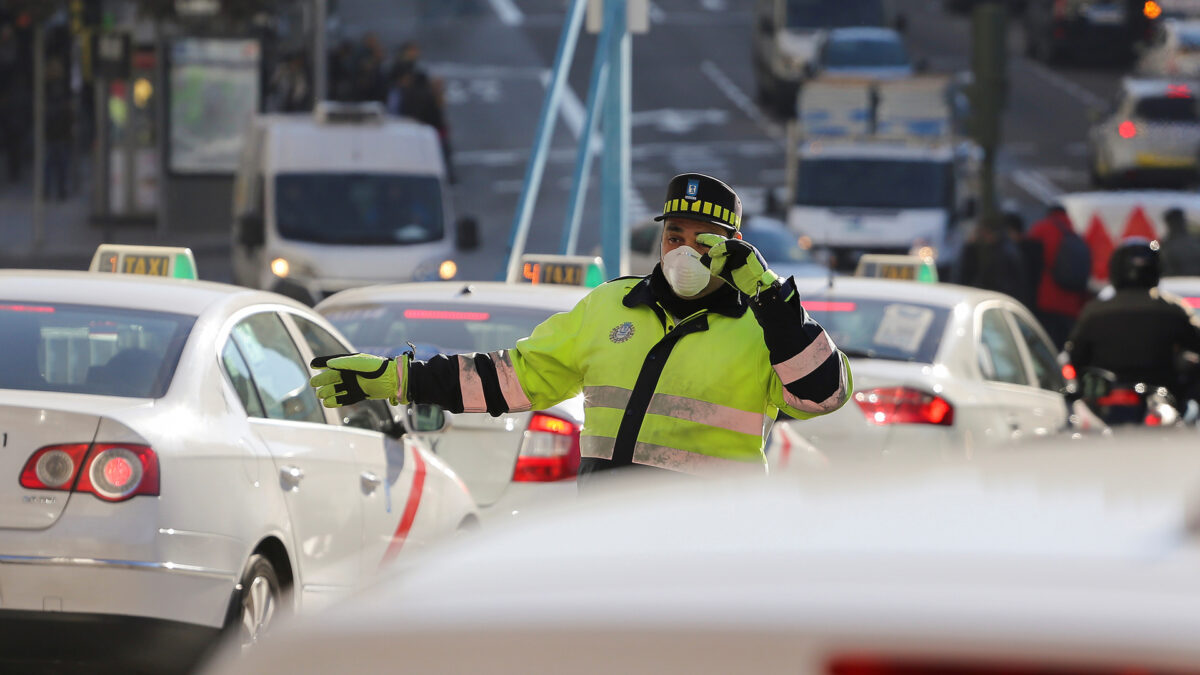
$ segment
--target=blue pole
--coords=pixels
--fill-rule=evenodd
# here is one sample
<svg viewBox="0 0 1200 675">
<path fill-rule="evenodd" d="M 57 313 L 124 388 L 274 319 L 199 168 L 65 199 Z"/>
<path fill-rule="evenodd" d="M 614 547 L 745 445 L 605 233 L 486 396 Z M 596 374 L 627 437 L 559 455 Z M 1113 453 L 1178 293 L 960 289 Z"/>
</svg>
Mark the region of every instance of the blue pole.
<svg viewBox="0 0 1200 675">
<path fill-rule="evenodd" d="M 608 59 L 613 32 L 612 26 L 611 7 L 606 7 L 603 27 L 597 42 L 589 84 L 584 131 L 579 141 L 574 174 L 573 187 L 566 213 L 567 217 L 564 229 L 561 250 L 564 255 L 572 255 L 576 253 L 579 224 L 589 182 L 590 168 L 594 153 L 592 148 L 600 107 L 604 101 L 610 69 Z"/>
<path fill-rule="evenodd" d="M 605 19 L 613 19 L 613 34 L 610 39 L 608 88 L 604 104 L 604 148 L 602 172 L 602 246 L 605 268 L 612 277 L 628 274 L 628 240 L 626 234 L 627 197 L 630 181 L 630 83 L 631 37 L 627 29 L 626 16 L 626 0 L 605 0 L 609 11 Z"/>
<path fill-rule="evenodd" d="M 571 66 L 580 29 L 584 17 L 587 0 L 573 0 L 558 43 L 552 75 L 540 115 L 533 150 L 526 173 L 508 245 L 505 279 L 511 282 L 520 279 L 520 258 L 525 248 L 533 208 L 538 194 L 563 87 Z"/>
</svg>

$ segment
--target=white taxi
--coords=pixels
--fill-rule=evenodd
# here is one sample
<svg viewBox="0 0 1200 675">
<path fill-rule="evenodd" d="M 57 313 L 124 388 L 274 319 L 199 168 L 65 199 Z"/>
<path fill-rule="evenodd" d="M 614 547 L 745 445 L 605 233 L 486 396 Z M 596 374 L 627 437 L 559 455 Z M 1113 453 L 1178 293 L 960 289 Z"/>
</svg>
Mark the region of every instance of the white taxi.
<svg viewBox="0 0 1200 675">
<path fill-rule="evenodd" d="M 833 462 L 912 454 L 940 457 L 972 457 L 981 450 L 1029 438 L 1056 434 L 1068 426 L 1068 407 L 1062 392 L 1065 388 L 1055 350 L 1039 323 L 1023 305 L 1007 295 L 949 284 L 838 276 L 827 283 L 798 280 L 802 304 L 850 359 L 855 390 L 847 404 L 834 413 L 803 421 L 783 421 Z M 784 468 L 782 455 L 767 457 L 774 469 Z"/>
<path fill-rule="evenodd" d="M 90 663 L 142 672 L 172 672 L 193 662 L 223 634 L 249 646 L 279 617 L 318 606 L 359 586 L 398 553 L 403 560 L 435 539 L 477 522 L 476 508 L 460 479 L 405 429 L 418 421 L 374 401 L 338 411 L 323 409 L 308 383 L 312 355 L 352 349 L 330 324 L 312 310 L 279 295 L 223 284 L 128 274 L 0 270 L 0 471 L 7 476 L 0 486 L 0 672 L 24 672 L 32 659 L 64 666 Z M 149 249 L 113 254 L 112 270 L 171 276 L 185 262 Z"/>
<path fill-rule="evenodd" d="M 425 673 L 652 673 L 798 675 L 1008 675 L 1028 672 L 1047 675 L 1196 674 L 1200 658 L 1200 538 L 1196 494 L 1200 464 L 1193 433 L 1169 448 L 1155 439 L 1133 439 L 1125 449 L 1110 441 L 1018 453 L 981 462 L 907 466 L 895 464 L 744 484 L 665 485 L 582 500 L 577 507 L 439 550 L 410 575 L 384 580 L 368 594 L 287 627 L 242 661 L 224 661 L 211 675 L 368 674 L 397 671 Z"/>
<path fill-rule="evenodd" d="M 471 281 L 383 285 L 346 290 L 325 299 L 315 307 L 362 351 L 388 356 L 399 355 L 413 342 L 417 359 L 427 359 L 439 353 L 456 354 L 510 349 L 552 314 L 571 310 L 589 289 L 580 285 L 483 282 Z M 502 521 L 536 506 L 575 496 L 575 479 L 579 462 L 579 434 L 583 420 L 582 394 L 543 411 L 502 414 L 496 418 L 484 413 L 448 414 L 448 431 L 429 438 L 435 452 L 461 475 L 480 507 L 485 522 Z M 556 273 L 541 266 L 538 276 L 576 276 L 572 267 Z"/>
<path fill-rule="evenodd" d="M 1197 177 L 1197 153 L 1200 148 L 1200 111 L 1196 96 L 1200 82 L 1188 80 L 1124 78 L 1111 110 L 1098 114 L 1088 136 L 1091 178 L 1094 185 L 1107 187 L 1119 184 L 1186 185 L 1194 183 Z"/>
</svg>

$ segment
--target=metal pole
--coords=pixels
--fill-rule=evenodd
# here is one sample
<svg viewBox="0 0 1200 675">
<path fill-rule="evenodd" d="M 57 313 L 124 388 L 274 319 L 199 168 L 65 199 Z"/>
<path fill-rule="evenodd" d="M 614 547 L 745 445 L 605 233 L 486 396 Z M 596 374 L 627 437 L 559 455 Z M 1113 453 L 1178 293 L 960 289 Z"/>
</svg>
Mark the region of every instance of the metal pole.
<svg viewBox="0 0 1200 675">
<path fill-rule="evenodd" d="M 314 0 L 315 4 L 314 20 L 313 59 L 313 81 L 314 103 L 326 100 L 327 96 L 328 80 L 327 69 L 328 65 L 326 24 L 327 14 L 327 0 Z"/>
<path fill-rule="evenodd" d="M 32 247 L 35 252 L 40 250 L 43 241 L 45 146 L 45 45 L 43 27 L 40 23 L 35 23 L 33 29 L 33 72 L 34 84 L 33 99 L 34 145 L 33 158 L 33 218 Z"/>
<path fill-rule="evenodd" d="M 592 70 L 590 75 L 584 132 L 579 140 L 572 191 L 567 209 L 567 217 L 563 235 L 561 250 L 564 255 L 572 255 L 576 254 L 578 231 L 589 182 L 590 168 L 594 154 L 593 145 L 600 107 L 603 103 L 610 70 L 607 57 L 613 33 L 612 22 L 606 17 L 596 44 Z"/>
<path fill-rule="evenodd" d="M 630 181 L 630 80 L 631 40 L 626 21 L 626 0 L 606 0 L 610 10 L 605 19 L 612 20 L 614 30 L 610 43 L 608 89 L 605 102 L 604 122 L 605 140 L 603 161 L 602 196 L 602 250 L 606 269 L 612 277 L 626 275 L 628 271 L 628 239 L 626 235 L 628 192 Z"/>
<path fill-rule="evenodd" d="M 520 279 L 520 257 L 525 248 L 533 207 L 538 194 L 563 87 L 571 66 L 587 0 L 573 0 L 558 43 L 552 75 L 540 115 L 533 152 L 527 169 L 509 242 L 505 279 L 511 282 Z"/>
</svg>

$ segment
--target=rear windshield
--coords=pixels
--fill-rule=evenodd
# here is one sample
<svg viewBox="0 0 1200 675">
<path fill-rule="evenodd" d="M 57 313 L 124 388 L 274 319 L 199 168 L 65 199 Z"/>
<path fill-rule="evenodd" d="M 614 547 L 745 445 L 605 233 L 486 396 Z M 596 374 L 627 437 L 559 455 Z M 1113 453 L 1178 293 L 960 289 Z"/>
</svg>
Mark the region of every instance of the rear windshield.
<svg viewBox="0 0 1200 675">
<path fill-rule="evenodd" d="M 1136 103 L 1135 116 L 1145 120 L 1169 122 L 1192 122 L 1200 120 L 1197 110 L 1196 99 L 1189 97 L 1170 97 L 1165 96 L 1145 98 Z"/>
<path fill-rule="evenodd" d="M 175 371 L 181 351 L 194 322 L 194 317 L 175 314 L 92 306 L 0 300 L 0 389 L 61 392 L 141 398 L 159 398 L 165 394 Z"/>
<path fill-rule="evenodd" d="M 903 45 L 897 42 L 877 39 L 838 39 L 830 42 L 825 53 L 825 65 L 832 67 L 898 67 L 907 66 L 909 61 Z"/>
<path fill-rule="evenodd" d="M 414 175 L 325 173 L 287 173 L 276 177 L 275 198 L 278 231 L 283 238 L 317 243 L 359 245 L 381 244 L 404 245 L 437 241 L 444 237 L 441 185 L 437 177 Z"/>
<path fill-rule="evenodd" d="M 857 357 L 932 363 L 938 349 L 949 315 L 949 309 L 937 306 L 897 301 L 809 295 L 802 300 L 803 306 L 823 327 L 842 351 L 849 356 Z M 919 293 L 920 287 L 914 283 L 913 294 Z"/>
<path fill-rule="evenodd" d="M 417 358 L 427 358 L 437 353 L 487 352 L 512 348 L 519 339 L 529 336 L 535 327 L 554 313 L 552 309 L 439 303 L 389 303 L 327 308 L 320 310 L 360 351 L 390 356 L 405 351 L 409 342 L 417 346 Z"/>
<path fill-rule="evenodd" d="M 949 209 L 953 196 L 953 167 L 947 162 L 916 160 L 898 160 L 807 158 L 799 161 L 795 204 L 802 206 L 901 209 Z"/>
</svg>

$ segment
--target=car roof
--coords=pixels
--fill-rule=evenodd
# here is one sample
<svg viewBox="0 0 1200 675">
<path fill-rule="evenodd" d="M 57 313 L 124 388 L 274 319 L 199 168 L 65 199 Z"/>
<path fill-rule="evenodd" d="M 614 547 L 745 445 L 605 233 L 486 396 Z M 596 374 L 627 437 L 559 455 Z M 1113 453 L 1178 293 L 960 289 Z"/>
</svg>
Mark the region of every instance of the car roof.
<svg viewBox="0 0 1200 675">
<path fill-rule="evenodd" d="M 1152 78 L 1123 78 L 1122 83 L 1122 88 L 1127 95 L 1134 98 L 1141 98 L 1163 96 L 1167 95 L 1168 87 L 1183 85 L 1189 88 L 1194 92 L 1200 92 L 1200 81 L 1196 80 Z"/>
<path fill-rule="evenodd" d="M 447 281 L 375 285 L 344 290 L 331 296 L 317 305 L 318 311 L 333 306 L 394 302 L 429 301 L 494 305 L 544 307 L 558 311 L 566 311 L 575 306 L 591 289 L 585 287 L 555 284 L 530 284 L 480 281 Z"/>
<path fill-rule="evenodd" d="M 943 306 L 948 308 L 963 303 L 977 304 L 989 300 L 1012 300 L 1009 296 L 1000 293 L 977 288 L 942 282 L 929 284 L 921 282 L 845 276 L 834 276 L 830 278 L 815 278 L 797 279 L 797 287 L 801 294 L 801 304 L 806 296 L 851 296 L 865 298 L 899 300 L 917 303 Z"/>
<path fill-rule="evenodd" d="M 420 642 L 441 635 L 478 644 L 526 634 L 522 646 L 555 642 L 550 636 L 612 636 L 620 649 L 641 646 L 645 660 L 673 673 L 656 640 L 683 633 L 698 650 L 706 639 L 736 643 L 752 636 L 773 636 L 745 655 L 764 672 L 835 672 L 798 657 L 797 645 L 842 649 L 885 645 L 921 656 L 977 653 L 986 650 L 1020 662 L 1051 652 L 1083 661 L 1140 653 L 1157 663 L 1184 663 L 1200 655 L 1194 633 L 1200 625 L 1200 574 L 1195 492 L 1200 475 L 1200 454 L 1194 453 L 1194 436 L 1132 435 L 1082 444 L 1061 439 L 1046 447 L 955 462 L 856 465 L 749 483 L 649 484 L 638 490 L 610 492 L 448 545 L 348 603 L 311 618 L 281 638 L 302 649 L 305 640 L 324 640 L 333 648 L 364 634 L 405 642 L 417 659 L 428 659 Z"/>
<path fill-rule="evenodd" d="M 114 274 L 74 271 L 38 270 L 0 270 L 0 300 L 32 302 L 54 302 L 125 308 L 199 316 L 211 307 L 227 304 L 273 303 L 304 307 L 295 301 L 278 294 L 227 284 L 207 281 L 164 278 L 140 275 Z"/>
</svg>

